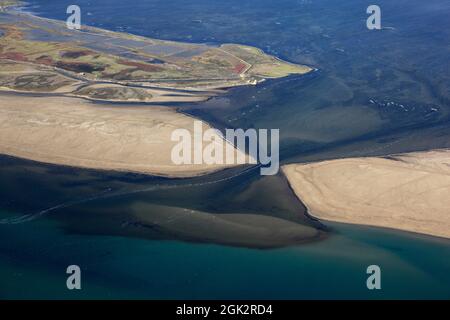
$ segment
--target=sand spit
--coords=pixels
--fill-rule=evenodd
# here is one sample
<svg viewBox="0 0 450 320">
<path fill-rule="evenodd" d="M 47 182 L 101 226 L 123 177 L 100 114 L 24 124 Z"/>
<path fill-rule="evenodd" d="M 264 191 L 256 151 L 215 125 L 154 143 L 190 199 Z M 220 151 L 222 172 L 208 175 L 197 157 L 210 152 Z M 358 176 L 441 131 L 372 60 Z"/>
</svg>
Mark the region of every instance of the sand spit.
<svg viewBox="0 0 450 320">
<path fill-rule="evenodd" d="M 94 104 L 82 99 L 61 97 L 38 97 L 7 95 L 0 95 L 0 153 L 47 163 L 87 168 L 133 172 L 174 177 L 196 176 L 223 169 L 228 165 L 205 164 L 177 165 L 171 161 L 171 151 L 176 142 L 171 142 L 171 135 L 174 129 L 185 128 L 193 132 L 195 119 L 169 108 L 153 106 L 149 107 L 124 105 L 107 106 Z M 210 127 L 203 122 L 204 130 Z"/>
<path fill-rule="evenodd" d="M 326 161 L 308 164 L 293 164 L 284 166 L 283 170 L 296 194 L 305 204 L 312 215 L 320 219 L 348 223 L 392 228 L 442 237 L 450 238 L 450 150 L 438 150 L 434 151 L 403 154 L 388 157 L 354 158 Z"/>
</svg>

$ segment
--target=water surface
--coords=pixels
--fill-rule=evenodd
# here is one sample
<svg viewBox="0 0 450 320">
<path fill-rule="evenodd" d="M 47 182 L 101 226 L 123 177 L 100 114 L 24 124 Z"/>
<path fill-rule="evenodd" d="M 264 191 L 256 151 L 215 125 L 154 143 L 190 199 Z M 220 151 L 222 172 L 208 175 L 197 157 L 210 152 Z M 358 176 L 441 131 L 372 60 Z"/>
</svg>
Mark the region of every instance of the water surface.
<svg viewBox="0 0 450 320">
<path fill-rule="evenodd" d="M 311 221 L 304 214 L 306 209 L 296 199 L 282 176 L 261 178 L 254 170 L 240 175 L 240 168 L 199 178 L 177 180 L 50 166 L 4 157 L 0 157 L 0 218 L 17 224 L 0 224 L 0 298 L 222 298 L 450 298 L 450 241 L 391 230 Z M 318 71 L 303 77 L 292 77 L 263 83 L 255 87 L 235 88 L 226 94 L 202 104 L 175 106 L 221 127 L 281 128 L 281 159 L 285 163 L 351 156 L 377 155 L 450 146 L 448 41 L 450 4 L 444 0 L 416 1 L 379 1 L 386 30 L 371 32 L 365 28 L 367 2 L 361 1 L 302 0 L 262 1 L 251 0 L 135 1 L 132 6 L 121 0 L 79 0 L 84 24 L 163 39 L 204 43 L 239 43 L 257 46 L 286 60 L 316 67 Z M 293 247 L 263 250 L 218 245 L 156 230 L 138 231 L 124 226 L 124 222 L 134 221 L 137 206 L 141 213 L 150 216 L 162 206 L 168 212 L 174 207 L 219 214 L 242 213 L 267 215 L 319 228 L 328 234 L 322 240 Z M 68 0 L 32 0 L 26 9 L 48 18 L 64 20 Z M 83 271 L 83 291 L 70 293 L 65 287 L 65 268 L 70 264 L 79 264 Z M 373 292 L 366 289 L 366 267 L 373 263 L 382 268 L 382 291 Z"/>
</svg>

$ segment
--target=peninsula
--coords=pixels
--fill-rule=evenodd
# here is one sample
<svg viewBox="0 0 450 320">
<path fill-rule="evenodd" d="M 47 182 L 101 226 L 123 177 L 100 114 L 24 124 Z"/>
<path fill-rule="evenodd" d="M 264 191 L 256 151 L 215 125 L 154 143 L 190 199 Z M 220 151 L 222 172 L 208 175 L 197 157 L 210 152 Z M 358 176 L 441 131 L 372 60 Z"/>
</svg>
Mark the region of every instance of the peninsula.
<svg viewBox="0 0 450 320">
<path fill-rule="evenodd" d="M 83 26 L 81 30 L 69 30 L 64 22 L 37 17 L 14 9 L 15 0 L 0 0 L 0 120 L 1 124 L 0 153 L 47 163 L 90 168 L 138 172 L 157 175 L 181 177 L 198 175 L 225 168 L 218 165 L 197 165 L 179 166 L 172 163 L 170 157 L 173 144 L 170 133 L 175 129 L 182 128 L 192 130 L 194 118 L 187 116 L 168 106 L 172 103 L 204 101 L 223 92 L 230 87 L 256 84 L 266 79 L 310 72 L 311 68 L 282 61 L 253 47 L 233 44 L 216 46 L 159 40 Z M 95 104 L 96 101 L 115 102 L 115 105 Z M 133 102 L 142 102 L 138 105 L 129 105 Z"/>
</svg>

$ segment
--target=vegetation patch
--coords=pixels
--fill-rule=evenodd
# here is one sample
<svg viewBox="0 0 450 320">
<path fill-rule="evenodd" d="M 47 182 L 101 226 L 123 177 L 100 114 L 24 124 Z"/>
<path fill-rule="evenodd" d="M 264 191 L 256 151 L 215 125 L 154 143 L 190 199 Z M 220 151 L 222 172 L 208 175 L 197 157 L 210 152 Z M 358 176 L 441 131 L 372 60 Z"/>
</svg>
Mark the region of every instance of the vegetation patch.
<svg viewBox="0 0 450 320">
<path fill-rule="evenodd" d="M 87 63 L 79 62 L 73 62 L 57 61 L 55 64 L 56 67 L 67 70 L 79 73 L 92 73 L 96 71 L 103 71 L 105 70 L 105 66 L 101 65 L 96 65 Z"/>
</svg>

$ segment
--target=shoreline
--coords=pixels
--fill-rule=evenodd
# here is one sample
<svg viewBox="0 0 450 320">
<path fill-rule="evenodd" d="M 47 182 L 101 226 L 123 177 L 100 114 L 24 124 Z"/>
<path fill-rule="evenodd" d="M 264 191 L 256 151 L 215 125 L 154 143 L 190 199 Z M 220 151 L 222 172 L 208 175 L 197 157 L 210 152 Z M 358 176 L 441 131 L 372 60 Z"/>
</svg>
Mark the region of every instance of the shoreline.
<svg viewBox="0 0 450 320">
<path fill-rule="evenodd" d="M 88 102 L 80 98 L 54 97 L 29 97 L 0 94 L 0 133 L 0 153 L 39 162 L 83 168 L 139 173 L 165 177 L 182 178 L 199 176 L 237 166 L 238 165 L 195 165 L 175 165 L 170 159 L 172 147 L 177 143 L 171 141 L 171 133 L 174 129 L 181 128 L 192 131 L 194 122 L 202 120 L 177 112 L 171 108 L 154 106 L 147 107 L 128 105 L 101 105 Z M 208 124 L 202 121 L 204 129 L 211 128 Z M 224 140 L 224 149 L 228 143 Z M 235 152 L 242 152 L 234 148 Z"/>
<path fill-rule="evenodd" d="M 282 167 L 282 172 L 286 177 L 290 186 L 298 198 L 305 206 L 309 215 L 316 220 L 385 228 L 427 235 L 450 240 L 450 200 L 445 199 L 450 191 L 450 149 L 438 150 L 394 155 L 387 157 L 348 158 L 301 164 L 290 164 Z"/>
<path fill-rule="evenodd" d="M 62 21 L 40 17 L 29 12 L 18 10 L 14 7 L 6 7 L 3 41 L 0 63 L 3 70 L 0 74 L 1 87 L 0 120 L 4 125 L 0 139 L 0 153 L 39 162 L 85 168 L 135 172 L 167 177 L 192 177 L 218 171 L 241 164 L 197 165 L 175 165 L 170 159 L 172 145 L 167 125 L 176 122 L 174 128 L 191 130 L 192 122 L 197 119 L 210 129 L 209 123 L 170 107 L 179 103 L 200 103 L 227 91 L 220 89 L 259 84 L 266 79 L 284 78 L 293 75 L 303 75 L 314 71 L 311 67 L 290 63 L 265 53 L 261 49 L 243 45 L 223 44 L 217 47 L 150 38 L 83 25 L 84 31 L 67 31 Z M 126 118 L 133 114 L 141 131 L 119 120 L 110 118 L 115 112 Z M 128 60 L 120 54 L 113 53 L 119 40 L 122 53 L 135 50 L 135 57 Z M 29 38 L 28 34 L 35 30 L 43 30 L 49 38 L 42 39 Z M 159 58 L 158 50 L 164 51 L 164 63 L 155 65 L 146 60 Z M 92 37 L 101 37 L 100 45 L 94 48 L 89 46 Z M 103 118 L 102 129 L 98 129 L 92 119 Z M 103 69 L 93 69 L 87 72 L 78 70 L 100 64 Z M 186 57 L 177 58 L 171 51 L 189 53 Z M 112 131 L 116 140 L 100 131 Z M 202 53 L 190 53 L 193 49 L 201 49 Z M 66 121 L 67 113 L 74 113 L 73 117 Z M 246 153 L 233 146 L 235 153 Z M 149 47 L 149 52 L 141 50 L 141 46 Z M 160 119 L 162 124 L 150 124 Z M 225 146 L 231 143 L 221 138 Z M 31 104 L 39 105 L 32 109 Z"/>
<path fill-rule="evenodd" d="M 187 46 L 183 50 L 188 50 L 199 47 L 205 49 L 211 49 L 222 52 L 226 56 L 230 56 L 247 65 L 244 71 L 240 71 L 239 74 L 233 74 L 231 78 L 220 76 L 214 79 L 198 77 L 192 78 L 159 78 L 149 79 L 145 78 L 141 79 L 119 79 L 97 78 L 76 72 L 53 66 L 55 72 L 65 75 L 82 82 L 87 82 L 92 85 L 99 84 L 108 84 L 122 86 L 126 87 L 138 84 L 151 85 L 158 89 L 177 90 L 185 90 L 191 93 L 198 91 L 203 91 L 210 92 L 227 90 L 231 88 L 243 86 L 253 86 L 265 81 L 273 79 L 278 79 L 294 75 L 306 75 L 318 71 L 317 68 L 284 60 L 280 57 L 265 52 L 263 49 L 244 44 L 226 43 L 221 43 L 216 46 L 211 46 L 207 43 L 199 42 L 187 42 L 171 40 L 152 38 L 120 31 L 116 31 L 83 24 L 81 30 L 72 30 L 73 35 L 79 34 L 86 35 L 102 36 L 107 35 L 114 39 L 120 39 L 141 42 L 149 44 L 153 43 L 174 45 L 175 46 Z M 15 5 L 7 7 L 3 13 L 13 15 L 19 18 L 25 16 L 31 19 L 40 20 L 65 29 L 65 24 L 63 20 L 48 18 L 37 15 L 33 12 L 21 10 L 22 6 Z M 261 57 L 267 60 L 250 63 L 235 53 L 240 51 L 246 52 L 243 54 L 257 53 L 254 57 Z M 268 68 L 271 71 L 249 72 L 251 69 Z M 193 85 L 176 86 L 177 83 L 193 83 Z M 39 65 L 43 67 L 48 67 L 48 65 L 42 64 L 31 63 L 33 65 Z M 281 70 L 288 66 L 292 68 L 288 70 Z M 135 58 L 131 58 L 130 61 L 140 61 Z M 123 50 L 130 49 L 124 46 Z M 21 61 L 21 63 L 30 63 L 30 62 Z M 174 86 L 169 85 L 171 82 L 175 84 Z M 79 46 L 83 49 L 83 44 Z"/>
</svg>

